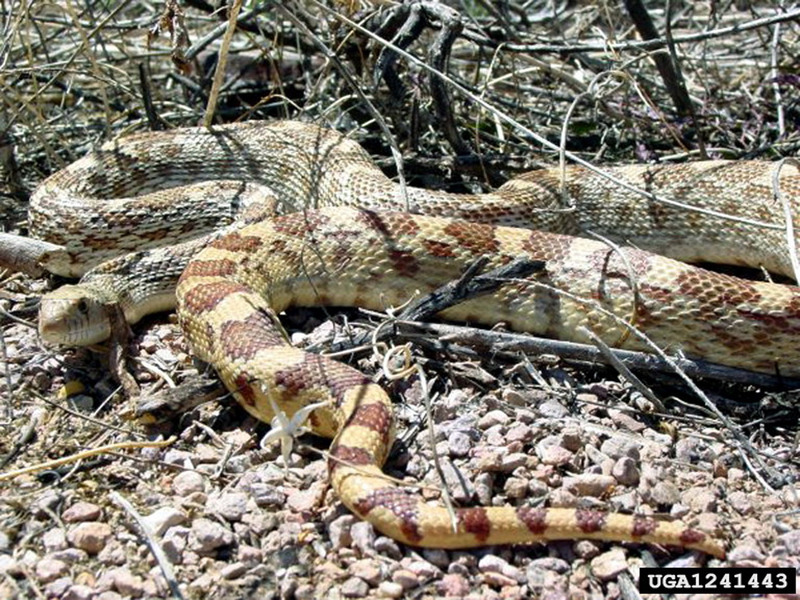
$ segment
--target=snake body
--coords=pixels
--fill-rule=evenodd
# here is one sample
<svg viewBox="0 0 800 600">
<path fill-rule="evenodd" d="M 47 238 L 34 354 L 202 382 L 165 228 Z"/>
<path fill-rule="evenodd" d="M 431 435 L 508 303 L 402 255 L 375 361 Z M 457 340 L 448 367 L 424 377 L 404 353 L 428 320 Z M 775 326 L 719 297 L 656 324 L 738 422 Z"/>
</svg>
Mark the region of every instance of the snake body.
<svg viewBox="0 0 800 600">
<path fill-rule="evenodd" d="M 214 365 L 228 388 L 251 414 L 268 422 L 278 408 L 290 415 L 315 402 L 327 403 L 309 418 L 314 432 L 335 437 L 330 468 L 333 485 L 345 505 L 387 534 L 413 545 L 451 547 L 583 537 L 683 545 L 719 556 L 724 552 L 717 541 L 678 523 L 573 509 L 483 508 L 456 510 L 454 529 L 447 512 L 386 481 L 379 472 L 392 440 L 391 404 L 383 391 L 346 365 L 290 347 L 277 322 L 277 313 L 292 305 L 355 305 L 374 308 L 405 302 L 415 290 L 426 292 L 453 279 L 478 256 L 489 254 L 495 267 L 522 256 L 546 261 L 544 270 L 526 280 L 507 283 L 494 293 L 445 310 L 441 317 L 480 323 L 507 322 L 512 328 L 570 340 L 587 341 L 592 333 L 618 347 L 649 350 L 631 324 L 667 350 L 753 370 L 799 376 L 800 291 L 796 287 L 746 281 L 638 250 L 541 230 L 573 234 L 593 231 L 685 259 L 762 266 L 779 274 L 792 275 L 782 216 L 772 197 L 772 164 L 754 161 L 710 161 L 681 165 L 615 166 L 609 174 L 658 197 L 656 202 L 580 167 L 535 171 L 512 180 L 491 194 L 461 195 L 400 187 L 385 177 L 359 145 L 327 129 L 295 122 L 253 123 L 134 136 L 106 146 L 45 181 L 34 196 L 31 231 L 68 249 L 51 270 L 67 274 L 82 273 L 114 239 L 125 238 L 122 249 L 146 248 L 90 269 L 79 286 L 67 287 L 43 299 L 40 326 L 44 338 L 87 344 L 105 335 L 101 328 L 90 335 L 67 333 L 95 318 L 90 304 L 121 301 L 131 323 L 148 311 L 170 307 L 177 278 L 178 316 L 195 354 Z M 191 201 L 172 211 L 165 227 L 152 208 L 189 193 L 209 199 L 217 188 L 223 200 L 194 230 L 187 223 Z M 141 246 L 119 233 L 97 232 L 129 214 L 146 236 Z M 779 180 L 785 198 L 800 197 L 800 177 L 792 167 Z M 219 225 L 230 224 L 224 235 L 210 233 L 174 248 L 146 250 L 166 239 L 179 242 Z M 75 225 L 71 213 L 77 206 L 98 212 Z M 273 212 L 304 211 L 274 217 Z M 106 196 L 123 199 L 99 203 Z"/>
<path fill-rule="evenodd" d="M 179 319 L 195 355 L 217 366 L 218 374 L 245 409 L 261 420 L 273 417 L 275 406 L 291 415 L 312 403 L 327 402 L 329 407 L 312 412 L 311 427 L 318 434 L 335 437 L 329 465 L 334 489 L 351 511 L 368 520 L 382 532 L 408 544 L 449 548 L 581 537 L 684 545 L 720 556 L 723 551 L 718 542 L 678 523 L 666 523 L 642 516 L 613 515 L 590 510 L 531 508 L 476 508 L 455 510 L 455 530 L 445 508 L 427 505 L 418 494 L 397 486 L 382 476 L 381 467 L 392 441 L 392 406 L 387 394 L 358 371 L 331 359 L 292 347 L 278 324 L 277 314 L 289 306 L 356 305 L 375 309 L 404 302 L 415 288 L 425 293 L 454 278 L 489 247 L 493 248 L 491 267 L 521 256 L 546 260 L 546 274 L 505 286 L 489 300 L 472 300 L 445 310 L 444 318 L 491 324 L 497 320 L 570 339 L 580 339 L 579 326 L 587 325 L 611 341 L 622 335 L 620 326 L 595 309 L 565 299 L 550 290 L 551 285 L 583 297 L 602 287 L 609 293 L 603 307 L 626 318 L 633 308 L 625 263 L 602 243 L 519 229 L 398 213 L 380 213 L 348 208 L 327 208 L 256 223 L 215 241 L 193 259 L 181 277 L 177 291 Z M 647 254 L 626 250 L 626 257 L 641 278 L 649 277 L 656 295 L 669 284 L 670 271 L 652 267 Z M 570 269 L 569 262 L 584 264 L 579 273 Z M 659 316 L 666 325 L 670 316 Z"/>
<path fill-rule="evenodd" d="M 772 194 L 773 165 L 767 162 L 713 160 L 682 164 L 622 165 L 603 169 L 627 187 L 580 166 L 536 170 L 517 176 L 490 194 L 457 194 L 400 186 L 388 179 L 359 144 L 332 130 L 297 121 L 251 122 L 206 128 L 190 128 L 135 134 L 107 143 L 44 180 L 31 197 L 29 224 L 30 236 L 64 246 L 66 252 L 45 265 L 50 272 L 67 277 L 81 276 L 93 267 L 128 251 L 141 251 L 193 239 L 236 219 L 243 208 L 276 196 L 285 212 L 334 205 L 345 205 L 377 210 L 395 210 L 578 235 L 589 231 L 683 261 L 756 266 L 794 278 L 784 233 L 785 223 Z M 785 167 L 781 185 L 787 198 L 796 199 L 800 193 L 800 173 L 794 165 Z M 658 197 L 655 201 L 632 190 L 642 190 Z M 800 227 L 800 217 L 795 217 L 795 231 Z"/>
<path fill-rule="evenodd" d="M 604 171 L 628 188 L 580 166 L 533 171 L 511 180 L 494 192 L 480 195 L 448 193 L 400 186 L 388 179 L 359 145 L 336 132 L 304 122 L 256 122 L 138 134 L 107 143 L 43 181 L 31 197 L 30 235 L 62 246 L 63 251 L 44 254 L 39 260 L 47 271 L 67 277 L 84 275 L 80 286 L 64 286 L 43 299 L 39 323 L 43 338 L 54 343 L 86 345 L 104 340 L 110 333 L 104 304 L 119 302 L 130 324 L 150 313 L 173 308 L 175 282 L 191 256 L 226 225 L 299 209 L 332 206 L 354 206 L 377 210 L 398 210 L 577 235 L 596 234 L 683 261 L 701 261 L 759 267 L 794 278 L 782 215 L 773 197 L 773 164 L 757 161 L 709 161 L 671 165 L 627 165 L 608 168 Z M 800 198 L 800 175 L 794 167 L 786 166 L 779 185 L 788 199 Z M 657 196 L 650 200 L 630 188 Z M 800 230 L 800 218 L 795 218 L 795 231 Z"/>
</svg>

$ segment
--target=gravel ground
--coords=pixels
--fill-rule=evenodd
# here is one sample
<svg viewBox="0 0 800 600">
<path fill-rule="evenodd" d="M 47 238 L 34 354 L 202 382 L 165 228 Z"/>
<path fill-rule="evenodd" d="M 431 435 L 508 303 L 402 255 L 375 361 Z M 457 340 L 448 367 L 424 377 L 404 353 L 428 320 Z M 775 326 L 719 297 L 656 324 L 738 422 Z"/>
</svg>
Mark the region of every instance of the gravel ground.
<svg viewBox="0 0 800 600">
<path fill-rule="evenodd" d="M 0 387 L 12 424 L 2 439 L 5 455 L 29 425 L 35 434 L 21 443 L 5 471 L 119 442 L 178 438 L 170 446 L 119 450 L 54 470 L 17 476 L 2 482 L 0 596 L 103 599 L 169 597 L 171 593 L 163 563 L 169 563 L 183 597 L 282 598 L 611 598 L 621 597 L 642 566 L 799 566 L 800 546 L 796 488 L 767 491 L 752 475 L 721 426 L 695 407 L 664 396 L 669 414 L 654 412 L 649 402 L 605 368 L 576 368 L 556 361 L 467 362 L 456 356 L 420 355 L 432 382 L 435 438 L 430 444 L 418 379 L 389 385 L 397 399 L 400 439 L 386 469 L 391 476 L 426 484 L 423 493 L 433 499 L 442 485 L 433 468 L 433 450 L 442 460 L 444 481 L 454 500 L 461 503 L 598 507 L 627 512 L 664 513 L 728 538 L 730 551 L 726 563 L 696 553 L 630 544 L 566 541 L 526 547 L 495 547 L 467 551 L 415 550 L 380 535 L 345 510 L 326 484 L 325 440 L 299 439 L 286 466 L 277 447 L 259 449 L 258 440 L 266 428 L 226 399 L 208 402 L 158 425 L 126 420 L 131 409 L 101 363 L 102 353 L 43 349 L 30 325 L 14 323 L 3 328 L 7 368 Z M 166 385 L 180 385 L 198 375 L 176 325 L 161 318 L 137 329 L 128 364 L 147 397 Z M 775 423 L 753 427 L 752 421 L 763 416 L 756 401 L 748 403 L 738 423 L 748 426 L 753 444 L 770 465 L 789 477 L 797 474 L 792 431 Z M 320 311 L 296 311 L 290 316 L 309 333 L 295 333 L 294 340 L 306 343 L 329 338 L 338 328 Z M 13 314 L 23 314 L 30 294 L 39 294 L 38 284 L 18 277 L 3 286 Z M 355 364 L 369 372 L 377 370 L 374 358 L 360 358 Z M 163 552 L 160 564 L 147 536 Z M 122 503 L 130 504 L 149 533 Z"/>
</svg>

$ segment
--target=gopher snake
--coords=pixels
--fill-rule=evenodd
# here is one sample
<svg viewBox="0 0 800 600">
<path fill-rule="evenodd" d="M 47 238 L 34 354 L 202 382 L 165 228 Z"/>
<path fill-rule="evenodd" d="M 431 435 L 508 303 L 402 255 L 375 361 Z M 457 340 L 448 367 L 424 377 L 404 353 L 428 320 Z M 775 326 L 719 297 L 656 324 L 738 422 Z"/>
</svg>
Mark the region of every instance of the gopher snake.
<svg viewBox="0 0 800 600">
<path fill-rule="evenodd" d="M 382 174 L 358 145 L 330 131 L 306 124 L 282 122 L 270 124 L 256 123 L 135 136 L 107 146 L 44 182 L 33 199 L 31 231 L 65 246 L 67 252 L 51 270 L 74 276 L 117 240 L 122 249 L 151 247 L 197 234 L 187 224 L 188 203 L 171 210 L 166 228 L 153 212 L 187 190 L 156 191 L 156 186 L 173 187 L 210 179 L 196 194 L 224 198 L 215 215 L 201 211 L 202 221 L 233 220 L 242 203 L 252 212 L 223 236 L 216 235 L 172 249 L 140 252 L 91 269 L 79 286 L 58 291 L 43 301 L 40 327 L 45 338 L 90 343 L 107 335 L 101 327 L 90 335 L 70 338 L 60 323 L 83 324 L 95 313 L 89 304 L 119 299 L 130 322 L 172 303 L 175 278 L 198 247 L 207 246 L 183 271 L 177 294 L 179 318 L 195 353 L 215 366 L 224 382 L 246 409 L 262 420 L 270 420 L 275 405 L 290 415 L 310 403 L 325 401 L 329 406 L 311 414 L 314 431 L 335 437 L 330 468 L 334 486 L 343 502 L 382 531 L 410 544 L 449 547 L 580 537 L 678 544 L 722 555 L 719 543 L 678 523 L 569 509 L 484 508 L 456 510 L 457 531 L 453 532 L 447 512 L 384 480 L 379 471 L 392 440 L 391 406 L 384 392 L 348 366 L 289 347 L 274 315 L 290 305 L 356 305 L 376 308 L 405 301 L 414 290 L 429 291 L 453 278 L 477 256 L 490 253 L 495 267 L 522 255 L 546 261 L 544 273 L 503 286 L 497 293 L 448 309 L 442 317 L 479 322 L 505 321 L 513 328 L 584 342 L 584 327 L 619 347 L 647 349 L 623 324 L 633 323 L 661 346 L 727 365 L 800 376 L 796 339 L 800 328 L 800 292 L 794 287 L 743 281 L 633 249 L 614 250 L 604 243 L 537 231 L 546 228 L 574 234 L 590 229 L 686 259 L 760 265 L 778 273 L 791 273 L 786 245 L 772 201 L 769 163 L 712 161 L 685 165 L 615 167 L 611 173 L 668 201 L 651 203 L 580 167 L 566 169 L 567 206 L 560 192 L 561 175 L 556 169 L 532 172 L 509 182 L 490 195 L 456 195 L 409 188 L 405 194 Z M 106 225 L 125 219 L 145 234 L 137 242 Z M 780 182 L 786 194 L 798 197 L 800 178 L 793 172 Z M 303 213 L 260 220 L 275 204 L 279 210 L 309 208 Z M 101 204 L 91 197 L 125 197 L 139 191 L 156 195 Z M 72 211 L 80 203 L 92 204 L 93 215 L 79 220 Z M 672 205 L 675 201 L 700 207 L 701 213 Z M 404 208 L 427 216 L 379 211 Z M 744 219 L 728 221 L 718 213 L 734 213 Z M 497 225 L 534 226 L 534 232 Z M 53 236 L 44 223 L 56 226 Z"/>
</svg>

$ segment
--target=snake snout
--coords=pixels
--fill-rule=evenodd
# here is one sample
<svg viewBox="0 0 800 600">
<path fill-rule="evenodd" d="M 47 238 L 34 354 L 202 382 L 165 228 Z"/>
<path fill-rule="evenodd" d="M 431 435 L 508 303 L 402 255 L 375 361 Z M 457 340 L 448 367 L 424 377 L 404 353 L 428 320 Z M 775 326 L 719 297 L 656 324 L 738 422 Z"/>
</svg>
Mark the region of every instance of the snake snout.
<svg viewBox="0 0 800 600">
<path fill-rule="evenodd" d="M 41 301 L 39 313 L 38 330 L 41 337 L 47 343 L 60 345 L 83 346 L 101 342 L 110 336 L 110 325 L 102 302 L 87 296 L 83 290 L 78 290 L 71 286 L 64 286 L 58 290 L 44 296 Z"/>
</svg>

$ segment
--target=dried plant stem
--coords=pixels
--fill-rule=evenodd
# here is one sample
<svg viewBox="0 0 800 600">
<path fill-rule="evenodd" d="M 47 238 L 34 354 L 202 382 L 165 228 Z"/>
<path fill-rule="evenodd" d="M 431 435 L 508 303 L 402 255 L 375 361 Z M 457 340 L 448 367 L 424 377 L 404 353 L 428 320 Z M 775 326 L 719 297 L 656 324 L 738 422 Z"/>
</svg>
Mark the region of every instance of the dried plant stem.
<svg viewBox="0 0 800 600">
<path fill-rule="evenodd" d="M 237 19 L 242 4 L 242 0 L 234 0 L 229 10 L 228 26 L 223 37 L 219 53 L 211 90 L 206 110 L 203 121 L 203 125 L 208 128 L 212 126 L 221 88 L 224 80 L 228 54 L 233 35 L 236 29 Z"/>
</svg>

